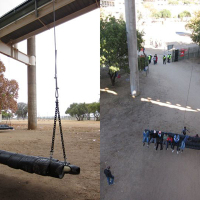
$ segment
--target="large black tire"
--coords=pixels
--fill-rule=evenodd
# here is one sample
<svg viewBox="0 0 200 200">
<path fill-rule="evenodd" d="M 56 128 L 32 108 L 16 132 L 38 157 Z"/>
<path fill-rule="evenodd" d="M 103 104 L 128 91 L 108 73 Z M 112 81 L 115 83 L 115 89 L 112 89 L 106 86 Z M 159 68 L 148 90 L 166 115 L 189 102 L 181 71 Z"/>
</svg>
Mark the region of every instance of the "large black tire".
<svg viewBox="0 0 200 200">
<path fill-rule="evenodd" d="M 64 172 L 64 169 L 65 163 L 55 159 L 45 158 L 43 157 L 31 156 L 20 154 L 4 151 L 0 150 L 0 163 L 3 164 L 7 165 L 12 168 L 16 169 L 20 169 L 29 173 L 33 173 L 44 176 L 49 176 L 57 178 L 63 178 L 65 173 L 74 174 L 79 174 L 80 172 L 80 168 L 76 166 L 71 165 L 67 165 L 70 167 L 71 171 L 67 172 Z"/>
</svg>

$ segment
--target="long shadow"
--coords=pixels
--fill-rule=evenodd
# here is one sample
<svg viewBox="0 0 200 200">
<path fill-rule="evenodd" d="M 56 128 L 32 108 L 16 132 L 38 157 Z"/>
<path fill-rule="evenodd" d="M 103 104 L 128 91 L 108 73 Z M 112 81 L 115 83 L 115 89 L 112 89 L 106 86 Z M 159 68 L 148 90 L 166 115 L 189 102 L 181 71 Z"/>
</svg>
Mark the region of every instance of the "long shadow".
<svg viewBox="0 0 200 200">
<path fill-rule="evenodd" d="M 2 175 L 1 173 L 0 178 L 0 199 L 3 200 L 42 200 L 49 199 L 47 200 L 54 199 L 61 199 L 61 195 L 65 199 L 70 199 L 68 195 L 66 190 L 65 193 L 57 188 L 48 187 L 48 185 L 47 184 L 43 185 L 39 181 L 37 185 L 32 183 L 31 180 L 25 179 L 18 178 L 10 176 Z M 56 186 L 56 180 L 55 182 L 55 186 Z M 53 179 L 49 180 L 49 182 Z M 46 178 L 48 177 L 43 177 Z"/>
<path fill-rule="evenodd" d="M 0 133 L 9 133 L 13 132 L 13 130 L 0 130 Z"/>
</svg>

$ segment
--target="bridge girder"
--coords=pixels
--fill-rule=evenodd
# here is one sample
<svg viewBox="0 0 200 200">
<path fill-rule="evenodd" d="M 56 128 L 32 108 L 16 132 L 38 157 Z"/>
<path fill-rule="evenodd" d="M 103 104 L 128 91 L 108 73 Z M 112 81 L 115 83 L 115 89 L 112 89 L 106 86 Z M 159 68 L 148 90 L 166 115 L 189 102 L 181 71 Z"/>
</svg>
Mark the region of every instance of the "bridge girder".
<svg viewBox="0 0 200 200">
<path fill-rule="evenodd" d="M 36 63 L 36 61 L 35 56 L 29 56 L 20 51 L 16 48 L 11 45 L 8 45 L 4 43 L 1 40 L 0 42 L 0 53 L 1 53 L 20 62 L 27 65 L 35 65 Z"/>
</svg>

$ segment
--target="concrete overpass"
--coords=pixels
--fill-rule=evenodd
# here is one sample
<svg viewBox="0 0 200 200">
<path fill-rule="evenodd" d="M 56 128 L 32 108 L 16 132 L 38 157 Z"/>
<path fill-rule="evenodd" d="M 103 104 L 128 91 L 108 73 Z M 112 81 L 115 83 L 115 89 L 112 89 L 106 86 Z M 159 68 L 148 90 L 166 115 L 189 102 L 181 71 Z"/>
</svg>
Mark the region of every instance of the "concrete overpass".
<svg viewBox="0 0 200 200">
<path fill-rule="evenodd" d="M 28 67 L 28 129 L 37 129 L 37 116 L 36 83 L 36 70 L 35 35 L 50 29 L 54 26 L 53 8 L 53 4 L 54 0 L 27 0 L 1 17 L 0 20 L 0 53 L 1 53 L 14 59 L 27 65 Z M 100 0 L 55 0 L 55 12 L 56 20 L 55 24 L 56 26 L 75 18 L 91 11 L 100 7 Z M 27 55 L 19 51 L 16 44 L 24 40 L 27 39 Z"/>
</svg>

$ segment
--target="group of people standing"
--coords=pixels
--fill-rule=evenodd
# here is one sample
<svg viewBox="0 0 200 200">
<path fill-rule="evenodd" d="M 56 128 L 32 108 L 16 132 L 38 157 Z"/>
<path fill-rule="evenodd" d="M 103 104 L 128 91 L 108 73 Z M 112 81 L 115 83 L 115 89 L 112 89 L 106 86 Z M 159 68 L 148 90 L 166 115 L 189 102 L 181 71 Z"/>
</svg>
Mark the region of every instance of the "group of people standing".
<svg viewBox="0 0 200 200">
<path fill-rule="evenodd" d="M 155 54 L 153 58 L 154 65 L 157 64 L 158 58 L 157 54 Z M 148 57 L 149 63 L 150 64 L 152 60 L 152 56 L 151 53 Z"/>
<path fill-rule="evenodd" d="M 154 147 L 156 151 L 160 145 L 160 150 L 163 150 L 163 146 L 166 145 L 166 150 L 168 150 L 168 146 L 170 145 L 172 150 L 172 154 L 174 152 L 174 148 L 176 145 L 177 149 L 177 155 L 181 149 L 181 153 L 182 153 L 185 147 L 185 145 L 186 141 L 190 138 L 188 137 L 190 136 L 186 135 L 187 130 L 189 132 L 186 128 L 185 126 L 182 131 L 182 134 L 185 136 L 181 138 L 179 134 L 174 134 L 173 138 L 171 135 L 170 135 L 166 133 L 162 133 L 161 131 L 156 131 L 154 130 L 153 132 L 148 130 L 144 130 L 143 135 L 143 146 L 145 146 L 145 142 L 147 143 L 147 147 L 149 147 L 150 143 L 154 143 Z"/>
<path fill-rule="evenodd" d="M 166 64 L 166 60 L 167 58 L 167 62 L 170 63 L 171 59 L 171 54 L 168 54 L 166 58 L 165 54 L 163 57 L 163 64 Z"/>
<path fill-rule="evenodd" d="M 149 65 L 153 59 L 154 66 L 156 63 L 157 65 L 158 59 L 158 57 L 156 53 L 153 58 L 151 54 L 148 56 Z M 168 56 L 163 55 L 163 64 L 166 64 L 166 62 L 170 63 L 171 61 L 171 54 L 166 55 Z"/>
</svg>

